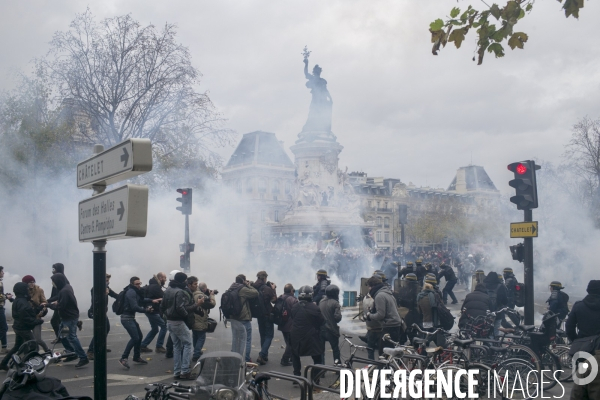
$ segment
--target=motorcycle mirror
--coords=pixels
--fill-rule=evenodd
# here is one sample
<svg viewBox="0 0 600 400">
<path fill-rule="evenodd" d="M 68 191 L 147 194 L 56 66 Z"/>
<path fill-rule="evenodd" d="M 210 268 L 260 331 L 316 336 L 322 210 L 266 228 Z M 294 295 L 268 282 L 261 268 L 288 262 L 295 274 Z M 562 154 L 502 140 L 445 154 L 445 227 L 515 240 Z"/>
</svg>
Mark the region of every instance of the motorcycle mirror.
<svg viewBox="0 0 600 400">
<path fill-rule="evenodd" d="M 385 334 L 383 337 L 383 340 L 387 340 L 386 341 L 391 339 L 391 336 L 389 334 Z"/>
</svg>

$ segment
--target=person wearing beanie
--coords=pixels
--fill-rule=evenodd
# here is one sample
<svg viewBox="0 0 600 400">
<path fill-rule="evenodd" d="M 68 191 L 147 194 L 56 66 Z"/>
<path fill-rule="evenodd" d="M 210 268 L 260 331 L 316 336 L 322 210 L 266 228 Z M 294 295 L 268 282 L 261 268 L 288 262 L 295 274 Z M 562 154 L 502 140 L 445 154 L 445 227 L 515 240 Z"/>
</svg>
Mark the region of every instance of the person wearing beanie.
<svg viewBox="0 0 600 400">
<path fill-rule="evenodd" d="M 42 288 L 37 285 L 34 277 L 30 275 L 27 275 L 22 278 L 22 282 L 27 284 L 30 298 L 29 300 L 36 313 L 37 314 L 46 315 L 47 311 L 45 305 L 47 302 L 44 291 Z M 46 352 L 50 349 L 43 340 L 41 332 L 42 332 L 42 324 L 37 324 L 33 329 L 33 336 L 36 341 Z"/>
<path fill-rule="evenodd" d="M 36 313 L 29 301 L 28 284 L 23 282 L 19 282 L 14 285 L 13 290 L 16 298 L 12 305 L 12 314 L 14 319 L 13 328 L 16 337 L 14 346 L 6 355 L 0 363 L 0 370 L 8 371 L 8 363 L 14 355 L 25 342 L 34 340 L 32 329 L 36 326 L 42 324 L 41 315 Z"/>
<path fill-rule="evenodd" d="M 374 275 L 366 282 L 369 289 L 369 293 L 374 301 L 374 307 L 371 308 L 370 312 L 366 314 L 365 319 L 368 321 L 381 321 L 382 327 L 381 337 L 383 337 L 386 333 L 390 335 L 391 339 L 398 342 L 402 334 L 402 321 L 398 313 L 396 300 L 390 288 L 384 284 L 378 275 Z M 382 355 L 384 344 L 380 339 L 379 348 L 379 353 Z"/>
<path fill-rule="evenodd" d="M 167 328 L 173 343 L 173 352 L 174 366 L 173 371 L 175 379 L 184 380 L 193 380 L 196 378 L 191 372 L 190 368 L 193 352 L 193 345 L 191 329 L 195 321 L 195 314 L 204 315 L 201 306 L 204 302 L 204 297 L 200 297 L 197 302 L 194 302 L 192 294 L 187 285 L 187 276 L 184 272 L 179 272 L 174 275 L 174 279 L 170 282 L 168 287 L 160 304 L 160 308 L 161 314 L 166 315 L 167 321 Z"/>
<path fill-rule="evenodd" d="M 588 295 L 582 300 L 575 303 L 566 320 L 566 334 L 571 342 L 577 339 L 584 338 L 589 338 L 591 339 L 600 335 L 600 280 L 592 280 L 588 283 L 587 290 Z M 597 374 L 594 380 L 586 385 L 580 385 L 574 383 L 571 393 L 571 399 L 575 400 L 584 399 L 598 399 L 600 396 L 600 374 Z M 596 362 L 600 364 L 600 351 L 598 348 L 598 339 L 596 339 L 596 349 L 593 353 Z"/>
<path fill-rule="evenodd" d="M 5 306 L 6 300 L 13 302 L 12 294 L 4 292 L 3 279 L 4 275 L 4 271 L 3 266 L 0 266 L 0 336 L 1 348 L 0 353 L 5 354 L 8 352 L 7 345 L 8 344 L 7 339 L 8 326 L 6 321 L 5 310 Z"/>
<path fill-rule="evenodd" d="M 50 321 L 51 325 L 56 337 L 51 343 L 53 344 L 58 342 L 59 332 L 59 327 L 61 322 L 60 315 L 58 311 L 54 311 L 53 315 Z M 52 265 L 52 275 L 59 273 L 64 275 L 64 265 L 61 263 L 56 263 Z M 58 294 L 58 289 L 53 285 L 50 298 L 48 300 L 49 303 L 56 301 Z M 67 278 L 65 283 L 70 284 Z"/>
<path fill-rule="evenodd" d="M 271 344 L 274 337 L 274 324 L 271 319 L 270 316 L 273 306 L 271 305 L 277 300 L 276 285 L 272 282 L 267 281 L 268 275 L 266 271 L 259 271 L 257 274 L 257 280 L 251 285 L 259 292 L 258 301 L 263 303 L 260 304 L 263 314 L 257 317 L 261 347 L 257 361 L 258 365 L 265 365 L 268 361 L 268 355 Z"/>
<path fill-rule="evenodd" d="M 241 312 L 237 315 L 232 315 L 230 319 L 241 322 L 241 329 L 245 330 L 245 336 L 246 338 L 245 345 L 241 339 L 243 336 L 242 331 L 235 328 L 232 323 L 232 333 L 233 337 L 232 344 L 232 352 L 236 352 L 244 356 L 246 362 L 251 362 L 250 354 L 251 350 L 252 332 L 252 327 L 251 323 L 252 317 L 249 300 L 259 297 L 259 292 L 253 287 L 244 274 L 241 274 L 235 277 L 235 281 L 228 290 L 234 291 L 238 293 L 238 297 L 241 304 Z"/>
</svg>

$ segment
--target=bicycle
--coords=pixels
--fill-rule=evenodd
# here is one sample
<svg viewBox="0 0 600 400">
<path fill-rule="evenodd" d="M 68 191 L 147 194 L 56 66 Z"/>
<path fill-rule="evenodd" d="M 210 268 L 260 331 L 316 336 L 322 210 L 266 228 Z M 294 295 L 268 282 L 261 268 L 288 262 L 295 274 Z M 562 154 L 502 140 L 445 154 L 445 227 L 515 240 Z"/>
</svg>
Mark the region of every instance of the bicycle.
<svg viewBox="0 0 600 400">
<path fill-rule="evenodd" d="M 194 393 L 193 387 L 180 384 L 177 382 L 175 382 L 170 384 L 158 383 L 149 384 L 145 389 L 146 391 L 145 400 L 174 400 L 189 399 L 190 395 Z M 169 391 L 172 389 L 176 392 L 174 393 Z"/>
</svg>

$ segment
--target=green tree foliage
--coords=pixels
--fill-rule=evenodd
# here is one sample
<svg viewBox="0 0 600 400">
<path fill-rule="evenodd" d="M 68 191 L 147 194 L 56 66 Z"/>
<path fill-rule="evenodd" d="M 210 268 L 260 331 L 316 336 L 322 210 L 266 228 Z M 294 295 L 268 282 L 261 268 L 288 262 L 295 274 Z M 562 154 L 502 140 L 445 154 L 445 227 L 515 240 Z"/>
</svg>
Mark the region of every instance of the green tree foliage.
<svg viewBox="0 0 600 400">
<path fill-rule="evenodd" d="M 477 60 L 478 65 L 482 64 L 485 53 L 493 53 L 496 58 L 503 57 L 505 53 L 502 43 L 506 43 L 512 50 L 516 48 L 523 49 L 525 44 L 528 40 L 528 35 L 523 32 L 515 31 L 515 25 L 533 9 L 534 0 L 510 0 L 503 6 L 494 3 L 486 10 L 477 10 L 470 5 L 463 11 L 457 7 L 453 7 L 447 20 L 437 19 L 430 24 L 431 40 L 433 44 L 432 53 L 436 56 L 441 48 L 445 47 L 448 42 L 453 42 L 456 48 L 460 48 L 466 36 L 471 29 L 475 29 L 477 36 L 476 50 L 477 56 L 473 56 L 473 61 Z M 571 16 L 578 18 L 580 9 L 584 7 L 584 0 L 559 0 L 567 18 Z"/>
</svg>

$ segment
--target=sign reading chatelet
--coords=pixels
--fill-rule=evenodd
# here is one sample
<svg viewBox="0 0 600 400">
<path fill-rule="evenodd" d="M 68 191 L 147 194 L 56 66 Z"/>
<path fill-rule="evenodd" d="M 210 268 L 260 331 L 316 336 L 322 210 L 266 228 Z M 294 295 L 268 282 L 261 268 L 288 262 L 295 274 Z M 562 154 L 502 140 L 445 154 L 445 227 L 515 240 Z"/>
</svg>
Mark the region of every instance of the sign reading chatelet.
<svg viewBox="0 0 600 400">
<path fill-rule="evenodd" d="M 152 152 L 151 141 L 148 139 L 128 139 L 109 149 L 79 163 L 77 167 L 77 187 L 81 189 L 92 189 L 94 185 L 102 185 L 106 186 L 120 181 L 128 179 L 152 170 Z"/>
<path fill-rule="evenodd" d="M 531 222 L 519 222 L 510 224 L 510 238 L 523 238 L 538 237 L 538 221 L 533 221 Z"/>
<path fill-rule="evenodd" d="M 109 191 L 104 192 L 106 186 L 141 174 L 152 170 L 152 148 L 150 139 L 128 139 L 103 152 L 102 146 L 98 145 L 97 154 L 77 165 L 77 186 L 81 189 L 95 189 L 93 197 L 79 201 L 78 216 L 79 222 L 78 226 L 80 242 L 120 239 L 146 236 L 148 207 L 148 186 L 128 184 Z"/>
<path fill-rule="evenodd" d="M 148 186 L 129 184 L 79 202 L 79 241 L 84 242 L 102 239 L 116 239 L 132 237 L 145 237 L 147 228 L 148 192 Z"/>
</svg>

